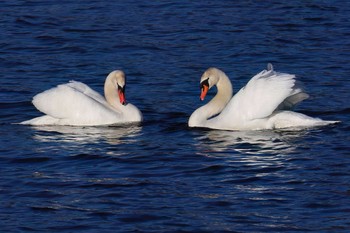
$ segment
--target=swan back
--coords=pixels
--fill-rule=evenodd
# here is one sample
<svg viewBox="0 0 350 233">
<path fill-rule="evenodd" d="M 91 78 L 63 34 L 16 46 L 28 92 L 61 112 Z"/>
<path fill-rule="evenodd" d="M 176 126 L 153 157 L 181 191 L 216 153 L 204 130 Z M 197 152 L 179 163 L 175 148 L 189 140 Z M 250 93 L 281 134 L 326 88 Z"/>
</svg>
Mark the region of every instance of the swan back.
<svg viewBox="0 0 350 233">
<path fill-rule="evenodd" d="M 101 119 L 106 122 L 111 122 L 115 121 L 116 112 L 108 106 L 108 103 L 98 93 L 93 91 L 84 84 L 79 82 L 71 82 L 67 84 L 62 84 L 34 96 L 33 101 L 34 106 L 40 111 L 56 119 L 67 119 L 74 124 L 81 122 L 81 124 L 91 124 Z M 85 93 L 80 89 L 85 86 Z M 92 97 L 86 94 L 90 94 L 93 93 Z M 90 93 L 89 88 L 92 92 Z"/>
</svg>

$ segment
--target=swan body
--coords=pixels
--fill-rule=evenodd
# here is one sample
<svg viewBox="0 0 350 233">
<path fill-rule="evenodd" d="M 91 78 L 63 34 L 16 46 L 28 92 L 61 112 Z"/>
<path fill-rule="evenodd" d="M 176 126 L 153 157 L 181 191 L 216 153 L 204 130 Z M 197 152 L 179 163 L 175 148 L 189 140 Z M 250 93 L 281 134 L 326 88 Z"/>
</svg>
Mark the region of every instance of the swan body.
<svg viewBox="0 0 350 233">
<path fill-rule="evenodd" d="M 188 123 L 189 127 L 201 127 L 225 130 L 255 130 L 272 129 L 295 128 L 300 128 L 325 125 L 335 123 L 337 121 L 325 121 L 320 119 L 307 116 L 303 114 L 291 111 L 291 108 L 300 102 L 309 97 L 299 86 L 294 75 L 274 71 L 272 65 L 269 63 L 267 70 L 264 70 L 257 74 L 236 94 L 232 97 L 233 92 L 231 82 L 224 72 L 216 68 L 210 68 L 201 76 L 201 100 L 203 100 L 209 89 L 216 85 L 218 90 L 216 95 L 210 102 L 194 111 L 190 117 Z"/>
<path fill-rule="evenodd" d="M 139 109 L 130 103 L 126 103 L 125 96 L 125 75 L 123 71 L 117 70 L 112 72 L 107 76 L 104 87 L 105 98 L 85 84 L 77 81 L 71 81 L 40 93 L 35 96 L 32 101 L 35 107 L 46 115 L 29 120 L 21 122 L 21 124 L 32 125 L 61 125 L 84 126 L 106 125 L 127 123 L 132 122 L 142 122 L 142 115 Z"/>
</svg>

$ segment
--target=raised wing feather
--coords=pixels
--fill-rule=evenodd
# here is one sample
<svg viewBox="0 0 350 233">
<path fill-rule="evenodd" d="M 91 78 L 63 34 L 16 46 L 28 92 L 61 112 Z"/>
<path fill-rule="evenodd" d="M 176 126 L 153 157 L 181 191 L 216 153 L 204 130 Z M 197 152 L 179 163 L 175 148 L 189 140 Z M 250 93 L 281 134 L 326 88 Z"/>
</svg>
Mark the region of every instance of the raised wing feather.
<svg viewBox="0 0 350 233">
<path fill-rule="evenodd" d="M 233 97 L 224 110 L 222 114 L 226 116 L 228 115 L 245 120 L 261 119 L 271 115 L 276 110 L 290 108 L 308 97 L 297 84 L 295 79 L 295 75 L 284 73 L 275 72 L 272 67 L 272 65 L 268 65 L 268 70 L 264 70 L 256 75 Z"/>
</svg>

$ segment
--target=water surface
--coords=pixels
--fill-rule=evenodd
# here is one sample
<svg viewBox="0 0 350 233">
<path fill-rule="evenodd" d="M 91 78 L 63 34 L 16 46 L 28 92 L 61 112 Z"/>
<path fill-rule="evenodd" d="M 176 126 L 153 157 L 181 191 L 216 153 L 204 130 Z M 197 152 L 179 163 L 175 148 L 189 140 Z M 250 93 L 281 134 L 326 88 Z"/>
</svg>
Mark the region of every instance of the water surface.
<svg viewBox="0 0 350 233">
<path fill-rule="evenodd" d="M 266 3 L 214 1 L 179 3 L 168 1 L 141 2 L 137 1 L 17 1 L 0 2 L 0 68 L 0 164 L 1 168 L 0 191 L 0 231 L 5 232 L 322 232 L 350 232 L 350 209 L 349 86 L 350 65 L 349 19 L 350 7 L 348 1 L 271 1 Z M 233 81 L 235 92 L 255 74 L 265 68 L 268 62 L 273 63 L 276 70 L 296 74 L 311 97 L 295 109 L 310 116 L 343 121 L 338 125 L 295 131 L 275 131 L 235 132 L 187 128 L 187 121 L 191 113 L 202 104 L 199 100 L 199 78 L 208 67 L 215 66 L 225 71 Z M 123 69 L 128 76 L 127 100 L 140 108 L 144 116 L 143 124 L 114 127 L 73 127 L 59 126 L 33 127 L 13 124 L 41 115 L 30 102 L 35 94 L 70 80 L 82 81 L 102 94 L 104 78 L 114 69 Z M 208 100 L 216 93 L 211 91 Z"/>
</svg>

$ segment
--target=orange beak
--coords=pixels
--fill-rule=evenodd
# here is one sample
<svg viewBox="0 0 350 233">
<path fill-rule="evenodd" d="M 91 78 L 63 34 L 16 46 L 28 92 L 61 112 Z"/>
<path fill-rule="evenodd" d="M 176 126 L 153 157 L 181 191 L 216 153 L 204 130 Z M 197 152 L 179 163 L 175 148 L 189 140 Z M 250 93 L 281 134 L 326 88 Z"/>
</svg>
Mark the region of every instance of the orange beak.
<svg viewBox="0 0 350 233">
<path fill-rule="evenodd" d="M 125 89 L 123 88 L 118 87 L 118 93 L 120 102 L 122 105 L 126 105 L 125 93 L 124 92 Z"/>
<path fill-rule="evenodd" d="M 209 86 L 205 85 L 201 85 L 201 89 L 200 100 L 203 101 L 209 89 Z"/>
</svg>

